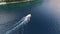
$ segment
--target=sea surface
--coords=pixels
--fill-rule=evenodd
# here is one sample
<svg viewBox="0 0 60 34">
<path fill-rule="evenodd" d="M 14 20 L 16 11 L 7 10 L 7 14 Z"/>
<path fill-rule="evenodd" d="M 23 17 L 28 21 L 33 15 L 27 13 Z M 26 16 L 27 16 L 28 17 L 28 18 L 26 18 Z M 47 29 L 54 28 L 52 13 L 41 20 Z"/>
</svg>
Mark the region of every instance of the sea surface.
<svg viewBox="0 0 60 34">
<path fill-rule="evenodd" d="M 5 24 L 5 22 L 7 22 L 7 24 L 9 24 L 9 26 L 6 27 L 6 29 L 8 29 L 8 27 L 12 26 L 13 24 L 15 24 L 16 22 L 19 21 L 22 17 L 26 16 L 26 15 L 31 14 L 32 16 L 31 16 L 31 19 L 30 22 L 27 24 L 23 28 L 19 29 L 14 32 L 13 32 L 13 34 L 60 34 L 60 27 L 59 27 L 60 25 L 59 24 L 60 24 L 59 14 L 60 14 L 60 12 L 59 12 L 59 8 L 55 9 L 56 7 L 60 5 L 58 3 L 56 4 L 56 2 L 54 3 L 54 0 L 35 0 L 30 2 L 16 3 L 15 4 L 0 5 L 0 15 L 3 15 L 6 14 L 7 17 L 9 17 L 9 18 L 7 18 L 7 19 L 9 22 L 5 21 L 2 17 L 3 20 L 4 20 L 4 22 L 2 20 L 0 20 L 0 24 Z M 7 16 L 10 15 L 11 17 Z M 55 1 L 57 1 L 57 0 L 55 0 Z M 10 19 L 9 21 L 8 19 Z M 58 1 L 60 1 L 58 0 Z M 58 11 L 58 13 L 57 12 Z M 9 14 L 7 15 L 7 14 Z M 58 5 L 57 5 L 58 4 Z M 57 6 L 56 5 L 57 5 Z M 59 13 L 59 14 L 58 13 Z M 57 16 L 58 15 L 58 16 Z M 1 23 L 2 22 L 2 23 Z"/>
</svg>

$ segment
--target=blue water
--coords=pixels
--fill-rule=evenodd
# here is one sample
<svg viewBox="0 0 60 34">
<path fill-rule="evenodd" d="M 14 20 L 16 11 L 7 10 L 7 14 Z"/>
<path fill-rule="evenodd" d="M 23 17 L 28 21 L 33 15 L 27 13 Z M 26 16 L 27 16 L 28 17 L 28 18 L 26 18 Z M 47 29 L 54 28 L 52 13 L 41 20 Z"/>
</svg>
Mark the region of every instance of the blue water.
<svg viewBox="0 0 60 34">
<path fill-rule="evenodd" d="M 46 7 L 49 7 L 45 4 L 44 3 L 43 5 L 44 1 L 37 0 L 36 2 L 32 2 L 24 3 L 10 4 L 1 6 L 0 9 L 6 11 L 7 13 L 11 12 L 17 14 L 17 16 L 22 17 L 25 15 L 30 14 L 32 14 L 32 17 L 30 22 L 24 27 L 24 31 L 23 34 L 59 34 L 59 32 L 55 30 L 55 24 L 56 22 L 52 14 L 53 14 L 52 11 L 54 10 L 52 10 Z M 21 34 L 22 29 L 21 31 L 20 29 L 18 30 L 17 30 L 14 32 L 12 33 L 17 34 Z M 51 11 L 51 12 L 50 13 L 50 11 Z"/>
</svg>

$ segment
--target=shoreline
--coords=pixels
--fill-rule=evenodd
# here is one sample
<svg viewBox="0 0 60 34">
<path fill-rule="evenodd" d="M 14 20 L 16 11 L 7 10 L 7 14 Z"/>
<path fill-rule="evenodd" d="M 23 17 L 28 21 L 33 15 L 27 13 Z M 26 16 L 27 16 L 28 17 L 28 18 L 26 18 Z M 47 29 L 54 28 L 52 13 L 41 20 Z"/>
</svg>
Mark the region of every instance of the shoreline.
<svg viewBox="0 0 60 34">
<path fill-rule="evenodd" d="M 25 2 L 29 2 L 33 0 L 27 0 L 25 1 L 20 1 L 8 2 L 0 2 L 0 5 L 10 4 L 17 3 Z"/>
</svg>

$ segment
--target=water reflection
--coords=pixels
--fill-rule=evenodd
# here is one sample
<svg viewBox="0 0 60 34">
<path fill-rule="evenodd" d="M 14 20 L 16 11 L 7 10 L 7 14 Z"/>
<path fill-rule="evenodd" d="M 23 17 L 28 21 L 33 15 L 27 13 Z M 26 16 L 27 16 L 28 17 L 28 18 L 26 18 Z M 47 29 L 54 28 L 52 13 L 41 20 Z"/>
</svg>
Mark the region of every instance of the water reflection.
<svg viewBox="0 0 60 34">
<path fill-rule="evenodd" d="M 35 30 L 35 31 L 32 32 L 36 32 L 41 34 L 60 34 L 59 31 L 60 31 L 60 25 L 59 24 L 60 24 L 60 12 L 59 12 L 60 11 L 60 4 L 59 3 L 60 3 L 60 0 L 45 0 L 42 2 L 42 4 L 39 3 L 34 6 L 34 7 L 32 7 L 32 14 L 33 14 L 33 16 L 32 19 L 35 19 L 32 21 L 36 24 L 33 25 L 31 30 L 33 29 L 33 30 Z M 37 25 L 38 27 L 33 27 L 33 26 Z M 36 33 L 33 33 L 33 34 L 36 34 Z M 33 28 L 35 28 L 35 29 L 33 29 Z M 33 24 L 33 23 L 32 23 Z M 39 24 L 39 25 L 38 25 Z M 37 30 L 36 30 L 37 29 Z M 38 31 L 38 32 L 37 31 Z"/>
</svg>

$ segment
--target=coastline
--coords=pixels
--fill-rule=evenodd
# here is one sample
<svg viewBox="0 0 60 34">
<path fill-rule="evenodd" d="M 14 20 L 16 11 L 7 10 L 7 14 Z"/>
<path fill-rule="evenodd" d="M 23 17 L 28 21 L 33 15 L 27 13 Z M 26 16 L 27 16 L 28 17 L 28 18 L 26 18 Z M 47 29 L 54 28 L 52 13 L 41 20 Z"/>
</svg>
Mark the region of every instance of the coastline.
<svg viewBox="0 0 60 34">
<path fill-rule="evenodd" d="M 10 4 L 17 3 L 28 2 L 33 1 L 31 0 L 28 0 L 24 1 L 20 1 L 8 2 L 0 2 L 0 5 Z"/>
</svg>

